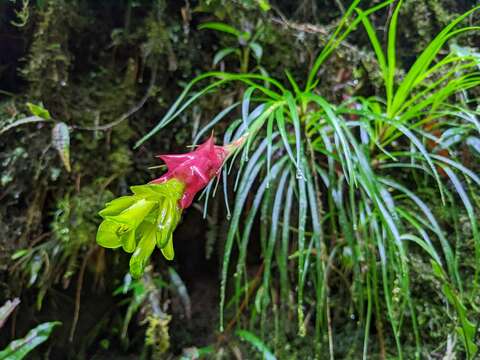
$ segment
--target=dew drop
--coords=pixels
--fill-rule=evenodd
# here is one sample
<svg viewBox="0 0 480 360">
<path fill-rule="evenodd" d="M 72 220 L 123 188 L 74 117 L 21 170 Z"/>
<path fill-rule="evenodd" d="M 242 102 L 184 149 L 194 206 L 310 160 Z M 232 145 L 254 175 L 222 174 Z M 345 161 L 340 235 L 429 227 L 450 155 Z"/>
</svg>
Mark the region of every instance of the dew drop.
<svg viewBox="0 0 480 360">
<path fill-rule="evenodd" d="M 298 169 L 296 174 L 296 178 L 300 180 L 303 180 L 301 179 L 305 180 L 304 176 L 301 170 L 299 169 Z"/>
</svg>

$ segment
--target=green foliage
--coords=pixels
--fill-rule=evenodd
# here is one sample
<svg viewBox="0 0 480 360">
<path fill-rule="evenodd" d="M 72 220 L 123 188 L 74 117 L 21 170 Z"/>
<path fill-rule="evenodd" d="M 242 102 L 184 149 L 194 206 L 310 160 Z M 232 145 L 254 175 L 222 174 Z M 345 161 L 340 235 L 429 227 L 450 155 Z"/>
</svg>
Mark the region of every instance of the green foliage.
<svg viewBox="0 0 480 360">
<path fill-rule="evenodd" d="M 30 330 L 24 338 L 16 340 L 12 342 L 4 349 L 0 353 L 0 359 L 5 360 L 21 360 L 36 347 L 38 346 L 47 340 L 55 326 L 62 324 L 59 322 L 46 322 L 48 323 L 43 323 Z"/>
<path fill-rule="evenodd" d="M 52 133 L 51 137 L 52 145 L 57 151 L 67 171 L 71 173 L 70 156 L 70 135 L 68 127 L 64 122 L 56 122 L 52 129 Z M 41 105 L 37 105 L 27 102 L 26 105 L 28 109 L 33 116 L 22 118 L 15 120 L 15 117 L 12 117 L 12 121 L 7 125 L 0 129 L 0 134 L 22 125 L 53 120 L 50 114 L 50 112 Z"/>
<path fill-rule="evenodd" d="M 123 322 L 121 333 L 121 340 L 127 348 L 129 344 L 128 331 L 129 324 L 136 313 L 143 313 L 145 317 L 142 323 L 147 325 L 144 342 L 147 348 L 151 349 L 152 358 L 162 358 L 170 347 L 169 324 L 171 320 L 171 316 L 163 312 L 160 305 L 163 290 L 168 290 L 168 284 L 163 281 L 160 275 L 152 272 L 152 267 L 148 266 L 143 277 L 134 280 L 128 273 L 125 277 L 123 285 L 115 290 L 114 295 L 127 294 L 131 294 L 128 303 L 128 307 Z"/>
<path fill-rule="evenodd" d="M 123 284 L 118 288 L 114 291 L 114 295 L 119 295 L 124 294 L 131 293 L 131 295 L 128 303 L 128 307 L 124 317 L 122 326 L 121 337 L 122 341 L 127 341 L 127 334 L 128 328 L 132 318 L 135 314 L 140 308 L 147 298 L 148 294 L 146 287 L 142 279 L 132 279 L 131 275 L 127 274 L 124 278 Z"/>
<path fill-rule="evenodd" d="M 237 43 L 233 46 L 225 47 L 216 52 L 213 59 L 213 66 L 217 66 L 223 60 L 230 55 L 237 55 L 240 66 L 240 72 L 248 72 L 251 54 L 254 57 L 258 65 L 254 70 L 257 69 L 266 74 L 266 71 L 260 64 L 263 53 L 263 47 L 259 44 L 258 39 L 262 34 L 263 30 L 261 26 L 254 34 L 250 31 L 241 31 L 227 24 L 219 22 L 208 22 L 200 25 L 199 30 L 208 29 L 224 33 L 235 38 Z"/>
<path fill-rule="evenodd" d="M 54 327 L 60 325 L 61 322 L 56 321 L 54 322 L 49 322 L 43 323 L 30 330 L 27 335 L 23 338 L 15 340 L 9 343 L 6 348 L 0 351 L 0 360 L 20 360 L 22 359 L 35 348 L 44 342 L 48 339 Z M 10 315 L 20 303 L 20 299 L 16 298 L 11 301 L 7 301 L 4 305 L 0 307 L 0 329 L 1 329 Z"/>
<path fill-rule="evenodd" d="M 18 251 L 13 254 L 11 259 L 15 261 L 15 273 L 17 281 L 25 281 L 28 287 L 34 287 L 38 288 L 36 303 L 38 309 L 41 309 L 47 290 L 54 284 L 61 281 L 67 287 L 71 279 L 77 273 L 80 255 L 92 244 L 98 223 L 96 212 L 101 205 L 112 196 L 107 192 L 99 192 L 96 187 L 86 187 L 77 195 L 67 195 L 58 202 L 51 225 L 51 233 L 42 234 L 46 241 Z"/>
<path fill-rule="evenodd" d="M 175 120 L 202 96 L 223 89 L 227 84 L 240 83 L 246 86 L 241 99 L 236 105 L 241 116 L 232 118 L 229 107 L 219 113 L 205 128 L 226 119 L 225 144 L 247 135 L 242 154 L 237 158 L 238 168 L 233 190 L 236 194 L 224 251 L 220 303 L 220 321 L 222 330 L 227 291 L 227 281 L 232 283 L 233 303 L 238 311 L 241 300 L 248 304 L 252 291 L 257 291 L 250 315 L 250 325 L 259 326 L 262 336 L 272 327 L 267 322 L 273 299 L 278 292 L 281 297 L 279 314 L 272 311 L 277 323 L 274 337 L 281 336 L 288 322 L 287 315 L 295 309 L 299 336 L 314 330 L 318 353 L 327 345 L 332 358 L 335 354 L 331 288 L 340 278 L 350 293 L 349 313 L 358 320 L 359 330 L 363 337 L 363 358 L 368 358 L 372 344 L 369 336 L 375 325 L 379 340 L 379 350 L 382 357 L 387 356 L 383 321 L 387 321 L 396 349 L 395 357 L 404 358 L 405 339 L 414 344 L 416 359 L 422 356 L 422 337 L 427 337 L 419 326 L 415 305 L 418 295 L 412 292 L 416 269 L 412 267 L 410 257 L 420 251 L 430 260 L 433 268 L 442 273 L 442 287 L 452 291 L 443 294 L 454 307 L 466 356 L 473 359 L 477 350 L 474 341 L 476 331 L 468 319 L 467 308 L 477 309 L 478 274 L 480 270 L 480 241 L 474 202 L 478 203 L 479 176 L 462 162 L 451 135 L 462 133 L 475 137 L 480 129 L 468 102 L 451 102 L 458 93 L 467 94 L 480 85 L 477 58 L 468 53 L 451 52 L 445 56 L 440 56 L 448 41 L 479 29 L 474 26 L 458 27 L 477 7 L 452 21 L 430 42 L 401 80 L 396 77 L 398 64 L 396 39 L 401 0 L 393 9 L 387 35 L 387 44 L 385 52 L 368 17 L 392 2 L 388 1 L 362 11 L 357 0 L 346 11 L 336 30 L 316 59 L 306 79 L 304 88 L 287 72 L 287 85 L 269 76 L 253 73 L 210 72 L 199 76 L 187 85 L 182 93 L 156 126 L 138 142 L 137 147 Z M 372 45 L 383 80 L 385 96 L 365 98 L 354 96 L 336 105 L 322 95 L 318 75 L 321 67 L 358 24 L 363 24 Z M 444 219 L 432 207 L 433 201 L 421 196 L 424 187 L 433 187 L 432 193 L 453 216 L 461 211 L 467 213 L 473 240 L 464 237 L 456 240 L 446 235 Z M 247 271 L 247 252 L 252 239 L 252 228 L 257 215 L 260 219 L 260 236 L 262 272 L 253 279 Z M 459 243 L 469 241 L 476 258 L 473 273 L 461 271 Z M 239 32 L 218 22 L 208 27 L 238 36 Z M 229 281 L 234 249 L 238 251 L 233 279 Z M 455 315 L 446 313 L 451 325 L 457 322 Z M 214 80 L 197 91 L 196 86 L 207 80 Z M 312 324 L 306 315 L 315 312 L 315 320 Z"/>
<path fill-rule="evenodd" d="M 38 105 L 28 102 L 26 104 L 28 109 L 32 114 L 32 115 L 48 120 L 52 117 L 51 116 L 48 110 L 43 107 L 42 105 Z"/>
<path fill-rule="evenodd" d="M 457 313 L 459 318 L 460 326 L 456 327 L 455 331 L 456 330 L 462 341 L 466 351 L 468 358 L 473 358 L 477 355 L 478 347 L 475 343 L 476 335 L 477 331 L 476 327 L 467 317 L 466 310 L 465 306 L 456 294 L 452 290 L 446 283 L 443 287 L 443 291 L 446 297 L 451 304 L 455 309 Z"/>
<path fill-rule="evenodd" d="M 276 360 L 276 358 L 264 343 L 256 336 L 252 333 L 246 330 L 237 330 L 236 335 L 256 348 L 262 355 L 263 359 L 268 360 Z"/>
</svg>

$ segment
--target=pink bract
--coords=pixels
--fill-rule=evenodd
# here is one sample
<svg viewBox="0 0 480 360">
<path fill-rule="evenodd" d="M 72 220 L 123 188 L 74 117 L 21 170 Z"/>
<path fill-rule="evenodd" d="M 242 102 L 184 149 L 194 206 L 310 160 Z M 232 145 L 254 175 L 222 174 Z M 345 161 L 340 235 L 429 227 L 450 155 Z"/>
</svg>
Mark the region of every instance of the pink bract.
<svg viewBox="0 0 480 360">
<path fill-rule="evenodd" d="M 184 209 L 190 206 L 196 193 L 207 185 L 213 177 L 219 174 L 221 168 L 232 146 L 218 146 L 214 144 L 213 135 L 204 143 L 198 146 L 194 151 L 183 154 L 171 154 L 158 156 L 166 163 L 168 170 L 164 175 L 157 179 L 151 181 L 151 183 L 162 183 L 174 178 L 184 183 L 185 187 L 184 193 L 182 197 L 179 201 L 180 208 Z"/>
</svg>

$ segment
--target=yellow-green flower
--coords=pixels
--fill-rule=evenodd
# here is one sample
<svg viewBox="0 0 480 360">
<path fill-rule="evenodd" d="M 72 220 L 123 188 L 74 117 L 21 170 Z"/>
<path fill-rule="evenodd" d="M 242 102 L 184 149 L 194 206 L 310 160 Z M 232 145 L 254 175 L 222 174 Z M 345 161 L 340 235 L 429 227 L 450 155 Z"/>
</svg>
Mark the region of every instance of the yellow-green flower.
<svg viewBox="0 0 480 360">
<path fill-rule="evenodd" d="M 218 175 L 226 159 L 230 155 L 244 143 L 246 137 L 242 137 L 231 144 L 223 146 L 215 146 L 212 135 L 206 142 L 200 145 L 193 151 L 183 154 L 177 154 L 161 155 L 160 158 L 166 163 L 168 170 L 164 175 L 145 185 L 130 187 L 134 195 L 121 197 L 110 202 L 99 214 L 105 220 L 100 224 L 97 234 L 97 244 L 107 248 L 116 248 L 123 247 L 124 251 L 133 254 L 130 260 L 130 273 L 135 277 L 141 276 L 156 244 L 166 259 L 170 260 L 174 259 L 174 252 L 172 234 L 180 220 L 183 209 L 190 206 L 195 195 L 211 181 L 214 177 Z"/>
<path fill-rule="evenodd" d="M 122 247 L 127 253 L 133 253 L 130 262 L 130 271 L 133 277 L 138 277 L 142 275 L 145 267 L 156 245 L 167 260 L 172 260 L 174 256 L 172 234 L 181 218 L 182 209 L 178 206 L 180 198 L 183 196 L 185 184 L 175 179 L 171 179 L 166 182 L 159 184 L 149 184 L 131 187 L 133 195 L 120 197 L 106 204 L 106 207 L 98 214 L 105 220 L 100 224 L 97 234 L 97 244 L 107 248 L 117 248 Z"/>
</svg>

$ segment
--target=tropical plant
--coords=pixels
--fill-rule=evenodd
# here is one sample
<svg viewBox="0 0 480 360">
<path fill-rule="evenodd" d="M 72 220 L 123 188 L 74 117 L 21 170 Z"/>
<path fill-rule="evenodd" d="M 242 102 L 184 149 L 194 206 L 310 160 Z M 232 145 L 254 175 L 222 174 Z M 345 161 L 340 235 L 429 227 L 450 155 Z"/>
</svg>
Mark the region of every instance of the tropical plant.
<svg viewBox="0 0 480 360">
<path fill-rule="evenodd" d="M 303 336 L 314 327 L 317 353 L 326 345 L 332 358 L 335 352 L 332 294 L 335 281 L 341 281 L 348 294 L 348 313 L 339 311 L 337 315 L 358 319 L 358 331 L 363 337 L 363 358 L 367 358 L 375 346 L 369 337 L 372 332 L 377 333 L 380 358 L 386 358 L 389 339 L 384 337 L 387 322 L 395 344 L 397 358 L 403 358 L 405 340 L 414 343 L 417 359 L 422 355 L 422 327 L 417 318 L 417 303 L 421 301 L 413 286 L 414 276 L 420 270 L 411 265 L 419 252 L 429 259 L 428 268 L 440 285 L 438 289 L 430 283 L 432 293 L 444 301 L 446 316 L 456 330 L 468 359 L 477 354 L 476 327 L 470 320 L 469 309 L 478 310 L 478 286 L 480 267 L 480 237 L 477 218 L 479 176 L 462 161 L 458 134 L 476 139 L 480 126 L 468 96 L 469 90 L 479 85 L 478 57 L 451 47 L 448 55 L 444 53 L 448 42 L 480 28 L 460 25 L 477 7 L 457 18 L 440 32 L 417 58 L 403 77 L 397 76 L 398 55 L 396 51 L 397 24 L 402 0 L 394 8 L 390 19 L 385 52 L 369 19 L 370 15 L 393 3 L 389 0 L 364 11 L 358 7 L 360 0 L 355 0 L 346 11 L 337 28 L 316 59 L 306 79 L 297 81 L 286 71 L 287 83 L 262 74 L 244 73 L 208 72 L 192 80 L 158 124 L 137 143 L 138 147 L 174 121 L 202 96 L 220 91 L 233 82 L 245 85 L 241 100 L 225 108 L 198 132 L 194 144 L 222 120 L 228 123 L 223 139 L 225 144 L 246 137 L 239 152 L 226 161 L 222 171 L 226 211 L 230 224 L 225 245 L 221 278 L 220 305 L 220 327 L 223 332 L 225 310 L 234 307 L 237 314 L 250 306 L 252 325 L 260 323 L 260 337 L 273 327 L 276 340 L 281 339 L 290 328 L 288 319 L 295 310 L 298 334 Z M 372 97 L 353 96 L 336 105 L 322 95 L 318 73 L 329 57 L 348 35 L 360 25 L 364 27 L 374 51 L 386 94 Z M 254 277 L 247 271 L 247 253 L 253 237 L 252 230 L 258 217 L 262 263 Z M 466 213 L 470 230 L 462 235 L 448 236 L 445 226 L 453 221 L 458 228 L 458 214 Z M 475 261 L 471 268 L 462 263 L 461 248 L 469 246 L 474 251 Z M 216 189 L 213 179 L 206 189 L 207 196 Z M 229 209 L 229 196 L 233 191 L 235 195 L 233 210 Z M 227 303 L 227 284 L 232 288 L 231 301 Z M 228 330 L 240 321 L 236 316 L 229 323 Z M 281 341 L 275 341 L 277 352 L 282 352 Z M 233 182 L 228 176 L 234 169 L 237 173 Z M 231 266 L 234 250 L 237 254 L 235 265 Z M 272 313 L 275 321 L 266 322 Z M 228 281 L 232 269 L 233 281 Z"/>
<path fill-rule="evenodd" d="M 215 53 L 213 60 L 213 66 L 217 65 L 230 55 L 235 55 L 238 59 L 240 66 L 240 72 L 248 72 L 251 53 L 253 53 L 254 57 L 259 64 L 263 54 L 263 47 L 258 43 L 257 39 L 261 33 L 261 29 L 253 34 L 248 31 L 242 31 L 222 22 L 208 22 L 200 25 L 198 29 L 208 29 L 224 33 L 233 37 L 236 41 L 236 45 L 222 48 Z M 258 70 L 264 73 L 266 73 L 265 69 L 259 65 L 257 65 Z"/>
<path fill-rule="evenodd" d="M 220 169 L 227 157 L 232 155 L 243 142 L 242 138 L 233 143 L 226 146 L 215 146 L 212 137 L 193 151 L 186 154 L 164 155 L 159 156 L 167 164 L 168 172 L 159 178 L 152 181 L 148 184 L 130 187 L 134 195 L 120 197 L 106 204 L 105 208 L 98 214 L 105 219 L 99 226 L 97 234 L 97 244 L 107 248 L 117 248 L 122 247 L 125 252 L 133 253 L 130 262 L 130 273 L 136 278 L 141 276 L 156 245 L 167 260 L 174 260 L 174 251 L 172 235 L 181 217 L 182 211 L 190 206 L 196 193 L 205 187 L 213 177 L 219 174 Z"/>
<path fill-rule="evenodd" d="M 122 299 L 121 304 L 128 300 L 128 306 L 123 321 L 120 333 L 120 338 L 125 348 L 128 348 L 131 342 L 128 331 L 129 326 L 135 314 L 138 312 L 142 319 L 141 324 L 146 324 L 147 328 L 145 334 L 144 342 L 151 350 L 154 358 L 160 357 L 166 353 L 170 346 L 169 325 L 172 317 L 165 312 L 165 298 L 171 298 L 174 294 L 178 296 L 184 308 L 184 311 L 187 319 L 191 318 L 191 302 L 185 284 L 176 271 L 170 267 L 168 269 L 169 277 L 168 281 L 159 274 L 152 271 L 153 267 L 149 266 L 142 277 L 137 279 L 133 278 L 130 274 L 126 274 L 122 284 L 112 293 L 116 296 L 120 296 L 131 295 L 129 299 Z"/>
<path fill-rule="evenodd" d="M 63 122 L 59 122 L 55 121 L 52 130 L 52 146 L 57 150 L 64 165 L 67 171 L 71 172 L 70 161 L 70 136 L 68 126 Z M 28 124 L 43 122 L 54 122 L 48 110 L 44 108 L 41 104 L 37 105 L 29 102 L 26 105 L 32 116 L 24 117 L 16 120 L 16 112 L 11 118 L 8 124 L 0 129 L 0 135 L 18 126 Z"/>
</svg>

